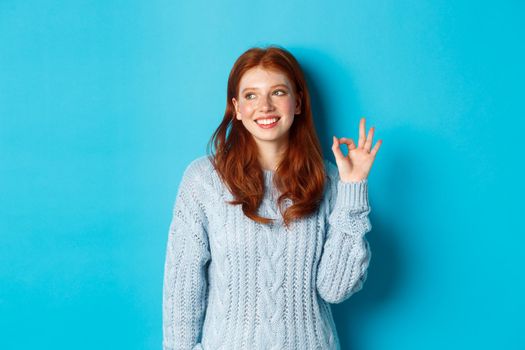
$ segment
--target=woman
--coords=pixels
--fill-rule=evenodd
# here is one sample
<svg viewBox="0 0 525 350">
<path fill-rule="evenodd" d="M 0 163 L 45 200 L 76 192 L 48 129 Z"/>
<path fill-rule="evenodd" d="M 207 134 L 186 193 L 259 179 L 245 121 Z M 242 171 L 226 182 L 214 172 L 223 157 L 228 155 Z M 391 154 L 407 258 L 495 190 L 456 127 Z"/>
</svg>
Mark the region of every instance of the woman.
<svg viewBox="0 0 525 350">
<path fill-rule="evenodd" d="M 368 242 L 364 236 L 370 229 L 367 178 L 382 140 L 372 148 L 373 127 L 365 137 L 365 119 L 360 120 L 358 146 L 350 139 L 333 137 L 332 149 L 337 165 L 323 159 L 311 112 L 309 94 L 302 70 L 294 57 L 282 47 L 250 48 L 238 58 L 231 71 L 228 82 L 226 113 L 222 121 L 210 140 L 216 148 L 212 154 L 195 159 L 185 169 L 174 206 L 167 244 L 163 293 L 163 349 L 340 349 L 339 342 L 329 303 L 340 303 L 362 288 L 371 256 Z M 344 156 L 340 148 L 341 143 L 348 145 L 348 155 Z"/>
</svg>

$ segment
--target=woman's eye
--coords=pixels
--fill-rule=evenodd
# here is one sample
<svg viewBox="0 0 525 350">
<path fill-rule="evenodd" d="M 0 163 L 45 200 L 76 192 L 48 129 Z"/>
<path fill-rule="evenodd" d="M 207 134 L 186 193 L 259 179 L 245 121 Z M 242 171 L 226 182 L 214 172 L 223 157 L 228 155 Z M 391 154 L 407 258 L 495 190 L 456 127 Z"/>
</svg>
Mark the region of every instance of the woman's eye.
<svg viewBox="0 0 525 350">
<path fill-rule="evenodd" d="M 286 91 L 284 90 L 276 90 L 273 92 L 279 96 L 282 96 L 286 94 Z M 249 100 L 254 98 L 251 97 L 255 95 L 255 94 L 252 93 L 249 93 L 245 95 L 245 98 Z"/>
</svg>

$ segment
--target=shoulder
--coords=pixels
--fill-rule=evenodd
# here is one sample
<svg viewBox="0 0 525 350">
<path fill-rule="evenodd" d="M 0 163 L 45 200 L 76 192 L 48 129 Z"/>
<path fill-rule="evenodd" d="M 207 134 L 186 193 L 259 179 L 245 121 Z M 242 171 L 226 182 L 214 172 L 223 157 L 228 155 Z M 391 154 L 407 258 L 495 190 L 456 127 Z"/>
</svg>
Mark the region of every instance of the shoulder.
<svg viewBox="0 0 525 350">
<path fill-rule="evenodd" d="M 188 164 L 184 170 L 180 186 L 183 187 L 188 187 L 204 196 L 209 195 L 220 190 L 219 184 L 214 166 L 213 167 L 211 156 L 206 155 L 204 156 L 200 156 L 194 159 Z"/>
<path fill-rule="evenodd" d="M 202 180 L 209 176 L 211 170 L 213 170 L 213 166 L 209 157 L 210 156 L 204 155 L 206 156 L 201 156 L 196 158 L 189 163 L 186 167 L 184 171 L 183 177 L 193 180 Z"/>
</svg>

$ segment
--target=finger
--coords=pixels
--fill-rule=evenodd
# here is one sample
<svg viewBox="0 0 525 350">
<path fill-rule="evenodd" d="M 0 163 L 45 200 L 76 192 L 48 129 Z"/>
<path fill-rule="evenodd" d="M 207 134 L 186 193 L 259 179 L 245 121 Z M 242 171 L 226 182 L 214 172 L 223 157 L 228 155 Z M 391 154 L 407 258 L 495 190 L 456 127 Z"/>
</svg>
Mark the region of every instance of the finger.
<svg viewBox="0 0 525 350">
<path fill-rule="evenodd" d="M 365 148 L 369 153 L 372 145 L 374 132 L 375 131 L 374 127 L 371 127 L 368 133 L 368 135 L 364 146 L 364 150 Z"/>
<path fill-rule="evenodd" d="M 373 149 L 371 150 L 371 154 L 374 158 L 375 157 L 382 143 L 382 140 L 378 140 L 375 145 Z"/>
<path fill-rule="evenodd" d="M 339 140 L 341 144 L 346 144 L 349 150 L 357 149 L 356 148 L 356 146 L 353 140 L 354 139 L 348 138 L 344 138 L 344 137 Z"/>
<path fill-rule="evenodd" d="M 345 157 L 340 148 L 340 143 L 338 139 L 334 136 L 333 137 L 333 141 L 332 150 L 336 159 L 336 160 L 340 160 L 344 158 Z"/>
<path fill-rule="evenodd" d="M 365 119 L 363 116 L 360 121 L 359 131 L 358 148 L 362 148 L 363 147 L 366 140 L 365 137 Z"/>
</svg>

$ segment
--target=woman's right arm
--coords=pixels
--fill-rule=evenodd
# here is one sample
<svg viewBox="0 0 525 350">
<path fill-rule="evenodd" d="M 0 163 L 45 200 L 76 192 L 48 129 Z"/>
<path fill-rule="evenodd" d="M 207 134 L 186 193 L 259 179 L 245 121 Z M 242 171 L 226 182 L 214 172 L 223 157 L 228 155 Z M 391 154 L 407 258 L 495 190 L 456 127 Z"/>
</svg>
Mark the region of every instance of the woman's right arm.
<svg viewBox="0 0 525 350">
<path fill-rule="evenodd" d="M 210 256 L 207 235 L 207 220 L 201 201 L 202 192 L 199 191 L 199 172 L 191 163 L 184 173 L 175 202 L 168 236 L 164 269 L 163 296 L 163 350 L 183 349 L 188 350 L 192 349 L 200 342 L 204 317 L 206 309 L 207 279 L 206 269 Z"/>
</svg>

